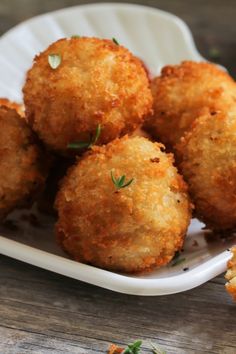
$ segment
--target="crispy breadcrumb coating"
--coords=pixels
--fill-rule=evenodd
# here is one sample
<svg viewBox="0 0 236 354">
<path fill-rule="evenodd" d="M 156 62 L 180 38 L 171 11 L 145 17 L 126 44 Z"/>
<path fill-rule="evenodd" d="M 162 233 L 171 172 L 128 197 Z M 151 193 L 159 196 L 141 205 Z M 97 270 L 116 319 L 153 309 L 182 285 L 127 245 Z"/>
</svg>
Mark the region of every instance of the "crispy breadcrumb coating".
<svg viewBox="0 0 236 354">
<path fill-rule="evenodd" d="M 20 116 L 23 117 L 25 116 L 24 111 L 24 105 L 22 104 L 11 101 L 6 98 L 0 98 L 0 106 L 5 106 L 11 108 L 11 109 L 15 109 Z"/>
<path fill-rule="evenodd" d="M 101 147 L 94 147 L 92 151 L 88 153 L 73 167 L 69 171 L 57 196 L 56 202 L 59 218 L 56 227 L 58 240 L 65 250 L 73 256 L 76 260 L 111 270 L 129 272 L 138 272 L 167 264 L 172 258 L 177 250 L 181 249 L 191 216 L 191 207 L 186 190 L 186 185 L 173 164 L 173 155 L 162 152 L 163 145 L 151 142 L 143 137 L 130 137 L 126 136 Z M 117 190 L 111 178 L 111 170 L 116 178 L 125 175 L 125 182 L 135 179 L 127 187 Z"/>
<path fill-rule="evenodd" d="M 26 118 L 47 146 L 56 151 L 64 154 L 68 152 L 68 144 L 79 141 L 89 141 L 100 123 L 102 128 L 98 144 L 103 144 L 134 130 L 141 124 L 144 118 L 152 110 L 152 97 L 147 75 L 140 60 L 133 56 L 126 48 L 111 41 L 94 38 L 81 37 L 79 38 L 62 39 L 54 43 L 47 49 L 35 58 L 33 66 L 28 72 L 26 82 L 23 90 L 26 109 Z M 51 68 L 48 61 L 48 57 L 53 54 L 61 55 L 61 62 L 55 70 Z"/>
<path fill-rule="evenodd" d="M 181 161 L 180 168 L 185 179 L 189 186 L 189 192 L 195 206 L 195 211 L 198 218 L 205 222 L 208 227 L 222 230 L 231 229 L 236 227 L 236 133 L 236 107 L 230 107 L 224 112 L 220 111 L 215 114 L 207 113 L 196 119 L 190 131 L 182 138 L 180 143 L 177 147 L 179 157 Z"/>
<path fill-rule="evenodd" d="M 154 102 L 154 114 L 148 118 L 145 124 L 146 129 L 156 138 L 171 148 L 174 146 L 188 129 L 196 117 L 200 115 L 203 108 L 206 107 L 212 112 L 218 111 L 219 106 L 236 102 L 236 85 L 233 79 L 224 71 L 214 64 L 202 62 L 200 63 L 188 61 L 184 61 L 180 65 L 168 66 L 163 68 L 160 76 L 153 79 L 151 86 Z"/>
<path fill-rule="evenodd" d="M 25 206 L 36 194 L 43 186 L 47 175 L 47 159 L 40 147 L 36 144 L 34 135 L 23 119 L 18 114 L 15 110 L 2 106 L 0 109 L 0 170 L 0 219 L 4 218 L 7 214 L 15 208 L 21 206 Z"/>
<path fill-rule="evenodd" d="M 228 267 L 227 273 L 226 273 L 225 277 L 228 281 L 226 284 L 226 288 L 227 290 L 231 295 L 236 302 L 236 246 L 234 246 L 231 250 L 232 254 L 232 258 L 229 260 L 227 265 Z"/>
</svg>

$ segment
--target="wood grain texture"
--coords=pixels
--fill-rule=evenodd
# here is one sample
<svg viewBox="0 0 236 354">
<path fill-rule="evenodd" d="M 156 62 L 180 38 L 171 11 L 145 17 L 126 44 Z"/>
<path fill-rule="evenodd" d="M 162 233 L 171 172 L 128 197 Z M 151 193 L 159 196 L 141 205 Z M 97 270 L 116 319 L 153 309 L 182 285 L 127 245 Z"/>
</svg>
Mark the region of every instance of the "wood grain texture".
<svg viewBox="0 0 236 354">
<path fill-rule="evenodd" d="M 219 277 L 200 287 L 184 293 L 160 297 L 138 297 L 118 294 L 48 272 L 1 256 L 0 265 L 0 354 L 49 354 L 105 353 L 110 342 L 124 345 L 136 339 L 144 339 L 144 353 L 149 353 L 150 342 L 158 343 L 170 354 L 216 353 L 229 354 L 236 354 L 236 307 L 224 290 L 224 277 Z M 182 0 L 128 1 L 153 6 L 172 12 L 185 20 L 193 32 L 197 45 L 203 56 L 208 58 L 212 47 L 220 51 L 220 63 L 227 67 L 232 74 L 236 77 L 236 29 L 235 23 L 236 5 L 234 0 L 223 1 L 219 0 L 206 1 L 200 0 L 196 1 Z M 35 15 L 67 6 L 71 6 L 90 2 L 73 0 L 0 0 L 0 34 L 20 22 Z"/>
<path fill-rule="evenodd" d="M 144 348 L 149 348 L 150 341 L 160 344 L 171 354 L 190 353 L 223 353 L 232 354 L 236 352 L 236 308 L 224 290 L 222 279 L 218 278 L 196 289 L 183 293 L 169 296 L 157 297 L 140 297 L 118 294 L 54 274 L 4 257 L 0 257 L 0 263 L 1 271 L 0 284 L 0 353 L 18 354 L 33 353 L 105 353 L 110 342 L 125 344 L 132 340 L 140 338 L 144 339 Z"/>
</svg>

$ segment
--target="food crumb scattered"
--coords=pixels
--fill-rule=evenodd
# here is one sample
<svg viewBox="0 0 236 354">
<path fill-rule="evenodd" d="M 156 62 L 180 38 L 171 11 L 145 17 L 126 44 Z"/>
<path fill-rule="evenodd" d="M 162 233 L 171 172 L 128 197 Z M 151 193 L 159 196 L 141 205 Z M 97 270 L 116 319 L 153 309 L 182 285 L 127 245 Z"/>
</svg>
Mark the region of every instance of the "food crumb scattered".
<svg viewBox="0 0 236 354">
<path fill-rule="evenodd" d="M 108 354 L 119 354 L 123 352 L 124 348 L 122 348 L 114 344 L 111 344 L 108 350 Z"/>
</svg>

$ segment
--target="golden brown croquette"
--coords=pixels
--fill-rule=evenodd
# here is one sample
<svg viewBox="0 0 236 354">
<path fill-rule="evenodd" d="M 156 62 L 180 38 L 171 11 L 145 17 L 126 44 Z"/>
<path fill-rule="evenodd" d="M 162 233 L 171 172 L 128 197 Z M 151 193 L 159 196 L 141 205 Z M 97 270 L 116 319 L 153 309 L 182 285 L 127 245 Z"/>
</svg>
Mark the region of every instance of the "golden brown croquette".
<svg viewBox="0 0 236 354">
<path fill-rule="evenodd" d="M 151 86 L 154 102 L 154 114 L 148 118 L 145 124 L 146 129 L 158 140 L 162 142 L 171 149 L 189 128 L 196 117 L 200 115 L 203 108 L 206 107 L 212 112 L 216 111 L 222 106 L 236 102 L 236 83 L 227 73 L 217 66 L 212 63 L 184 61 L 180 65 L 168 66 L 163 68 L 160 76 L 153 79 Z"/>
<path fill-rule="evenodd" d="M 18 115 L 17 111 L 1 105 L 0 110 L 0 195 L 0 219 L 4 218 L 7 214 L 15 208 L 21 206 L 25 206 L 36 194 L 43 186 L 47 175 L 47 170 L 48 166 L 47 159 L 40 148 L 35 141 L 35 137 L 30 128 L 22 118 Z"/>
<path fill-rule="evenodd" d="M 56 205 L 59 217 L 56 227 L 58 240 L 65 250 L 77 260 L 110 270 L 129 272 L 139 272 L 167 264 L 172 258 L 177 250 L 181 249 L 191 216 L 191 208 L 186 189 L 186 185 L 173 164 L 173 156 L 162 151 L 163 145 L 151 142 L 143 137 L 130 137 L 126 136 L 101 147 L 95 147 L 70 169 L 57 196 Z M 127 187 L 118 189 L 119 183 Z"/>
<path fill-rule="evenodd" d="M 236 106 L 229 108 L 224 112 L 220 111 L 215 114 L 207 113 L 196 119 L 190 131 L 185 136 L 177 146 L 179 157 L 181 161 L 180 168 L 185 179 L 189 186 L 189 192 L 195 206 L 196 215 L 211 228 L 216 229 L 231 229 L 236 227 L 236 129 Z"/>
<path fill-rule="evenodd" d="M 112 41 L 94 38 L 81 37 L 77 38 L 62 39 L 52 44 L 34 60 L 33 67 L 29 70 L 23 91 L 26 110 L 26 117 L 33 129 L 40 137 L 48 147 L 60 153 L 68 154 L 68 144 L 79 141 L 88 142 L 95 133 L 98 126 L 101 125 L 101 134 L 98 141 L 99 145 L 105 143 L 134 130 L 141 124 L 144 118 L 152 110 L 152 98 L 147 75 L 141 62 L 124 47 L 116 44 Z M 48 62 L 51 55 L 56 55 L 58 60 L 58 67 L 53 69 Z"/>
</svg>

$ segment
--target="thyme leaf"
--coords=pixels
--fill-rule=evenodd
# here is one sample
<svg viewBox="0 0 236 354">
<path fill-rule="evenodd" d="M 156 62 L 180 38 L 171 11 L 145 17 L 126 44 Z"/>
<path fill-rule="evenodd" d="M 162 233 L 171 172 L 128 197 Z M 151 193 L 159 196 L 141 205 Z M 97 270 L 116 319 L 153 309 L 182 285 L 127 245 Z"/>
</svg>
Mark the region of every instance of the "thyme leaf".
<svg viewBox="0 0 236 354">
<path fill-rule="evenodd" d="M 141 340 L 138 340 L 133 343 L 128 345 L 126 349 L 121 353 L 123 354 L 137 354 L 139 353 L 141 348 L 142 342 Z"/>
<path fill-rule="evenodd" d="M 58 68 L 61 63 L 61 61 L 62 59 L 60 54 L 51 54 L 49 55 L 48 56 L 48 62 L 51 68 L 55 70 L 56 69 Z"/>
<path fill-rule="evenodd" d="M 134 178 L 130 179 L 129 181 L 125 183 L 126 175 L 123 175 L 117 178 L 113 175 L 113 171 L 111 171 L 111 177 L 112 181 L 116 188 L 118 190 L 122 188 L 124 188 L 128 186 L 133 182 Z"/>
<path fill-rule="evenodd" d="M 95 134 L 93 138 L 92 138 L 90 143 L 88 147 L 89 148 L 94 145 L 95 145 L 101 133 L 101 124 L 98 124 L 96 128 Z"/>
<path fill-rule="evenodd" d="M 96 128 L 96 130 L 94 136 L 89 140 L 91 141 L 85 142 L 73 142 L 68 144 L 67 147 L 67 148 L 72 149 L 88 149 L 95 145 L 101 133 L 101 124 L 98 124 Z"/>
<path fill-rule="evenodd" d="M 112 40 L 116 45 L 119 45 L 119 43 L 116 38 L 113 37 Z"/>
</svg>

